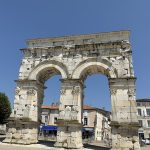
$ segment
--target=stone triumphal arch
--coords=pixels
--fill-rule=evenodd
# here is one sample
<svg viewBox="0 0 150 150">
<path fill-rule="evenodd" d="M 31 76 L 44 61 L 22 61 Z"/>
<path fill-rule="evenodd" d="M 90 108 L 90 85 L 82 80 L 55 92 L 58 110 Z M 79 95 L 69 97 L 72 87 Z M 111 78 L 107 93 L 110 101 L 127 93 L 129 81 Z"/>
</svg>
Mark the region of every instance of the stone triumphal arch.
<svg viewBox="0 0 150 150">
<path fill-rule="evenodd" d="M 57 141 L 54 146 L 59 147 L 75 148 L 79 149 L 82 148 L 82 139 L 81 135 L 82 123 L 83 91 L 84 85 L 84 81 L 88 75 L 100 73 L 108 77 L 111 98 L 112 112 L 111 126 L 112 130 L 112 150 L 126 150 L 132 148 L 139 150 L 140 149 L 138 141 L 138 123 L 136 114 L 135 89 L 135 82 L 136 78 L 134 76 L 132 61 L 132 55 L 131 46 L 129 42 L 129 31 L 115 31 L 117 32 L 100 33 L 87 35 L 71 36 L 27 40 L 28 47 L 20 50 L 24 53 L 19 72 L 19 77 L 15 84 L 17 84 L 15 92 L 14 108 L 8 125 L 9 130 L 8 131 L 7 136 L 4 142 L 13 143 L 26 144 L 37 143 L 38 139 L 38 129 L 40 121 L 40 112 L 43 98 L 44 84 L 46 80 L 55 75 L 61 75 L 62 79 L 60 80 L 61 84 L 60 99 L 58 124 Z"/>
</svg>

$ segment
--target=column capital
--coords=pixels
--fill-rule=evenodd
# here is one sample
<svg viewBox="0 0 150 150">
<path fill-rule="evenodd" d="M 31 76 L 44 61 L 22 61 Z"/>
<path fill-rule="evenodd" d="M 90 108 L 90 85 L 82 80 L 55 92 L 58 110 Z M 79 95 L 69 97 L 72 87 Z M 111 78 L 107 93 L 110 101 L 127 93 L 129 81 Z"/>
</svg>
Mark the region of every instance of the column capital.
<svg viewBox="0 0 150 150">
<path fill-rule="evenodd" d="M 110 91 L 111 95 L 115 95 L 117 93 L 117 89 L 113 88 L 110 88 Z"/>
</svg>

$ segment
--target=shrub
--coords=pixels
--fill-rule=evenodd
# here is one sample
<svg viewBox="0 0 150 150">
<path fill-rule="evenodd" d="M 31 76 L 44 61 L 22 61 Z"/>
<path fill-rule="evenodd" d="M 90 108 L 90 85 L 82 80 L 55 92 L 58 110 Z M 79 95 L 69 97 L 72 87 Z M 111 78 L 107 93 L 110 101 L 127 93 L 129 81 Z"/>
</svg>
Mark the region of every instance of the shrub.
<svg viewBox="0 0 150 150">
<path fill-rule="evenodd" d="M 7 119 L 8 119 L 11 113 L 11 106 L 7 96 L 3 93 L 0 93 L 0 124 L 4 124 L 7 123 Z"/>
</svg>

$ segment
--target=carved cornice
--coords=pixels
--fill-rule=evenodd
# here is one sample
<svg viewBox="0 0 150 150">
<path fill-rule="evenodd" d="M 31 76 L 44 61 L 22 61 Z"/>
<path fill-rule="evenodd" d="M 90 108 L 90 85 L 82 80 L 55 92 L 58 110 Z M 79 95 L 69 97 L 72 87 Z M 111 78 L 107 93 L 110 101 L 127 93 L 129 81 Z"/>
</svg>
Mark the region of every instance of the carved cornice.
<svg viewBox="0 0 150 150">
<path fill-rule="evenodd" d="M 70 45 L 79 45 L 93 43 L 97 43 L 97 41 L 101 42 L 102 43 L 106 43 L 110 41 L 112 42 L 117 41 L 127 41 L 129 40 L 130 32 L 128 31 L 115 31 L 113 32 L 107 32 L 91 34 L 81 35 L 67 36 L 61 37 L 49 38 L 45 38 L 33 39 L 27 40 L 27 44 L 28 46 L 33 48 L 36 47 L 46 47 L 53 46 Z"/>
<path fill-rule="evenodd" d="M 110 89 L 110 91 L 111 95 L 115 95 L 117 93 L 117 89 Z"/>
<path fill-rule="evenodd" d="M 25 56 L 25 58 L 33 58 L 33 59 L 37 58 L 42 60 L 43 59 L 52 59 L 53 56 L 64 59 L 70 57 L 74 58 L 83 57 L 87 57 L 110 56 L 110 57 L 114 56 L 118 56 L 122 55 L 125 56 L 126 54 L 128 55 L 132 54 L 130 53 L 131 51 L 130 45 L 128 42 L 124 41 L 114 41 L 116 42 L 99 43 L 101 42 L 95 43 L 91 43 L 85 44 L 83 43 L 79 45 L 60 45 L 62 46 L 41 47 L 27 48 L 21 49 L 23 52 Z M 41 52 L 38 52 L 39 51 Z"/>
<path fill-rule="evenodd" d="M 47 46 L 39 47 L 29 48 L 25 48 L 19 49 L 24 52 L 27 51 L 32 52 L 32 54 L 37 51 L 39 50 L 42 51 L 46 51 L 48 52 L 60 50 L 63 52 L 72 51 L 85 51 L 102 50 L 110 50 L 110 51 L 114 50 L 114 53 L 119 53 L 120 50 L 124 51 L 128 49 L 130 49 L 130 44 L 128 42 L 124 41 L 116 41 L 112 42 L 106 42 L 102 43 L 104 42 L 90 43 L 83 43 L 79 45 L 67 45 L 53 46 L 45 47 Z M 112 51 L 111 53 L 113 53 Z"/>
<path fill-rule="evenodd" d="M 81 92 L 80 89 L 80 87 L 76 87 L 72 89 L 72 94 L 77 95 Z"/>
<path fill-rule="evenodd" d="M 35 95 L 36 93 L 37 92 L 33 89 L 30 89 L 27 91 L 27 95 Z"/>
<path fill-rule="evenodd" d="M 60 91 L 61 95 L 65 95 L 66 91 L 65 87 L 64 89 L 63 87 Z"/>
<path fill-rule="evenodd" d="M 18 86 L 15 90 L 15 94 L 18 95 L 19 95 L 20 91 L 20 88 Z"/>
</svg>

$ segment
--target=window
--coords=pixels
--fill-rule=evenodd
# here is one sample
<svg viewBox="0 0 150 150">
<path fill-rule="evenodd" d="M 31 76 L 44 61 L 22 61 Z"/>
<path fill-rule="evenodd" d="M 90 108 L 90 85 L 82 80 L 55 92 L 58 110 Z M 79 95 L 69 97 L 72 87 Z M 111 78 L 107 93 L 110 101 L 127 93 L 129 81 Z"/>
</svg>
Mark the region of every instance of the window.
<svg viewBox="0 0 150 150">
<path fill-rule="evenodd" d="M 57 117 L 54 117 L 54 125 L 57 121 Z"/>
<path fill-rule="evenodd" d="M 147 115 L 148 116 L 150 116 L 150 109 L 146 109 Z"/>
<path fill-rule="evenodd" d="M 143 116 L 146 116 L 146 113 L 143 109 Z"/>
<path fill-rule="evenodd" d="M 137 102 L 137 106 L 140 106 L 140 104 L 141 103 Z"/>
<path fill-rule="evenodd" d="M 139 124 L 142 128 L 143 125 L 142 120 L 139 120 Z"/>
<path fill-rule="evenodd" d="M 138 115 L 141 116 L 141 109 L 137 109 L 138 111 Z"/>
<path fill-rule="evenodd" d="M 84 117 L 84 125 L 88 125 L 88 118 L 86 117 Z"/>
<path fill-rule="evenodd" d="M 150 120 L 147 120 L 148 126 L 149 128 L 150 126 Z"/>
<path fill-rule="evenodd" d="M 146 102 L 144 102 L 143 101 L 142 106 L 146 106 Z"/>
<path fill-rule="evenodd" d="M 45 116 L 45 124 L 49 123 L 48 122 L 48 116 Z"/>
<path fill-rule="evenodd" d="M 144 133 L 139 133 L 139 139 L 144 139 Z"/>
</svg>

